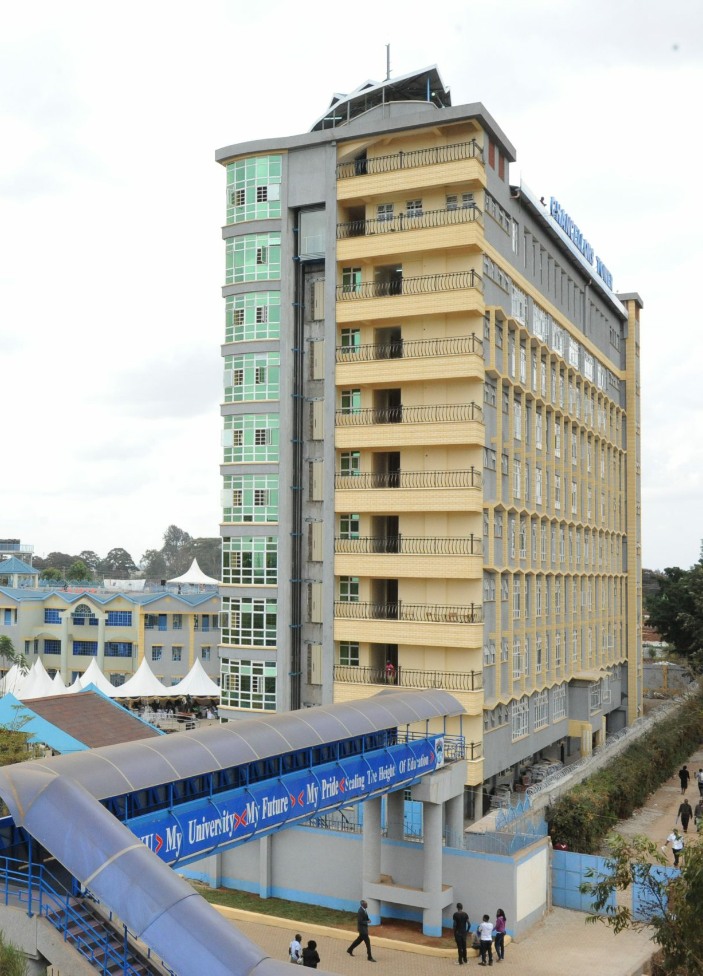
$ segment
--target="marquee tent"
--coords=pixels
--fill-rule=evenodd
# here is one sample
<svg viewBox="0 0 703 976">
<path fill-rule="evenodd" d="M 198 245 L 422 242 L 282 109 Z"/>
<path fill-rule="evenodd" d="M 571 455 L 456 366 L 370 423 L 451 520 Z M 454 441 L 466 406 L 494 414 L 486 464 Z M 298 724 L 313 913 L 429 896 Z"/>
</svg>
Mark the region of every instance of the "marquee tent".
<svg viewBox="0 0 703 976">
<path fill-rule="evenodd" d="M 198 564 L 197 559 L 194 559 L 188 571 L 179 577 L 168 580 L 169 583 L 193 585 L 219 585 L 219 580 L 210 577 L 203 573 Z"/>
<path fill-rule="evenodd" d="M 112 689 L 112 696 L 119 699 L 126 698 L 161 698 L 169 696 L 171 692 L 171 688 L 166 688 L 152 672 L 147 662 L 144 658 L 138 669 L 132 677 L 122 685 Z"/>
<path fill-rule="evenodd" d="M 108 697 L 114 697 L 117 690 L 106 677 L 100 669 L 95 658 L 93 658 L 85 672 L 80 678 L 80 689 L 86 689 L 91 684 Z"/>
<path fill-rule="evenodd" d="M 172 696 L 184 697 L 189 695 L 193 698 L 204 697 L 210 698 L 215 697 L 219 698 L 220 690 L 218 686 L 206 673 L 200 661 L 196 659 L 190 671 L 181 681 L 167 689 L 167 693 Z"/>
</svg>

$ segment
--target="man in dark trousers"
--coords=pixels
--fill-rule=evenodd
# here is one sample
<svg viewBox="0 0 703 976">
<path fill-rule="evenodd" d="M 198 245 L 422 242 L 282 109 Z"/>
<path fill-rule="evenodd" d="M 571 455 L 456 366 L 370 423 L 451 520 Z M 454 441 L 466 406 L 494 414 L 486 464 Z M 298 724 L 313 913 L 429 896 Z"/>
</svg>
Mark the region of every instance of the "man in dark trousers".
<svg viewBox="0 0 703 976">
<path fill-rule="evenodd" d="M 684 799 L 678 808 L 677 821 L 680 818 L 684 834 L 687 833 L 689 821 L 693 815 L 693 811 L 687 799 Z"/>
<path fill-rule="evenodd" d="M 688 785 L 690 777 L 690 773 L 685 765 L 680 769 L 678 775 L 680 780 L 681 788 L 681 794 L 685 795 Z"/>
<path fill-rule="evenodd" d="M 467 963 L 467 947 L 466 942 L 467 934 L 470 930 L 470 922 L 468 914 L 463 909 L 463 905 L 459 902 L 456 906 L 457 910 L 453 915 L 453 931 L 458 953 L 458 961 L 460 965 Z"/>
<path fill-rule="evenodd" d="M 372 955 L 371 946 L 368 933 L 369 917 L 367 910 L 367 901 L 361 900 L 357 915 L 357 922 L 358 936 L 354 942 L 348 947 L 347 952 L 351 957 L 355 948 L 363 942 L 366 948 L 368 961 L 376 962 Z"/>
</svg>

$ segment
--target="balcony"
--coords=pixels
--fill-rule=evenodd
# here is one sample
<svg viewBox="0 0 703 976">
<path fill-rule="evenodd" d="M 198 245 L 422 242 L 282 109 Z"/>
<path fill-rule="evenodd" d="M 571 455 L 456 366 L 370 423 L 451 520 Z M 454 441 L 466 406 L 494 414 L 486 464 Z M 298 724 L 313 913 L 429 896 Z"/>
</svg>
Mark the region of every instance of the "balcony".
<svg viewBox="0 0 703 976">
<path fill-rule="evenodd" d="M 336 173 L 338 181 L 360 176 L 367 176 L 392 172 L 403 169 L 408 169 L 470 159 L 476 159 L 483 163 L 483 149 L 475 140 L 471 141 L 406 152 L 400 152 L 383 156 L 359 158 L 338 164 Z"/>
<path fill-rule="evenodd" d="M 337 224 L 337 240 L 429 228 L 449 226 L 474 222 L 482 218 L 482 212 L 475 204 L 470 206 L 418 212 L 408 214 L 400 213 L 392 216 L 346 221 Z"/>
<path fill-rule="evenodd" d="M 429 489 L 482 488 L 482 471 L 473 467 L 468 469 L 431 471 L 414 471 L 358 472 L 354 474 L 340 472 L 335 474 L 335 490 Z"/>
<path fill-rule="evenodd" d="M 404 340 L 399 337 L 384 343 L 365 344 L 354 347 L 340 346 L 336 347 L 336 360 L 337 364 L 363 363 L 401 359 L 433 359 L 437 357 L 476 355 L 483 358 L 483 342 L 477 335 L 470 334 L 463 336 L 417 340 Z"/>
<path fill-rule="evenodd" d="M 335 601 L 335 616 L 339 618 L 361 620 L 365 619 L 401 621 L 417 623 L 466 624 L 483 623 L 483 604 L 455 605 L 409 604 L 400 601 L 393 603 L 350 602 Z"/>
<path fill-rule="evenodd" d="M 485 434 L 482 407 L 476 402 L 456 404 L 407 405 L 397 404 L 373 408 L 365 408 L 352 412 L 336 411 L 335 446 L 341 450 L 361 450 L 367 448 L 394 450 L 422 445 L 431 446 L 457 445 L 483 447 Z"/>
<path fill-rule="evenodd" d="M 340 410 L 336 411 L 335 422 L 338 427 L 378 425 L 409 424 L 443 424 L 450 423 L 483 422 L 482 406 L 475 402 L 460 404 L 410 405 L 395 405 L 378 408 L 366 408 L 348 412 Z"/>
<path fill-rule="evenodd" d="M 464 250 L 475 251 L 481 247 L 484 239 L 482 212 L 474 204 L 465 207 L 384 215 L 367 219 L 363 215 L 337 224 L 337 260 L 343 263 L 362 261 L 375 261 L 382 256 L 393 260 L 400 255 L 410 255 L 433 251 Z"/>
<path fill-rule="evenodd" d="M 342 284 L 336 286 L 336 300 L 340 302 L 397 296 L 415 296 L 423 294 L 478 288 L 482 287 L 482 277 L 474 270 L 461 271 L 377 281 L 360 282 L 352 285 Z"/>
<path fill-rule="evenodd" d="M 481 691 L 483 687 L 481 671 L 457 672 L 430 671 L 409 669 L 399 666 L 392 678 L 387 677 L 385 668 L 362 667 L 336 664 L 334 668 L 334 680 L 339 682 L 391 686 L 416 689 L 441 689 L 453 692 L 468 692 Z M 466 758 L 480 758 L 470 750 Z M 475 744 L 479 749 L 481 744 Z"/>
<path fill-rule="evenodd" d="M 371 537 L 351 539 L 335 538 L 335 553 L 384 554 L 453 556 L 458 555 L 483 555 L 482 538 L 474 535 L 463 537 L 410 537 L 398 535 L 385 537 Z"/>
</svg>

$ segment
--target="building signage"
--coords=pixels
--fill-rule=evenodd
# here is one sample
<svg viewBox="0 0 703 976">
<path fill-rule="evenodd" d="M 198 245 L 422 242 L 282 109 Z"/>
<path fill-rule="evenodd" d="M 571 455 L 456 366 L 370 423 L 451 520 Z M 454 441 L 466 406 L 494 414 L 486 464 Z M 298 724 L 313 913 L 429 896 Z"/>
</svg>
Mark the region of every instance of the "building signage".
<svg viewBox="0 0 703 976">
<path fill-rule="evenodd" d="M 597 273 L 611 290 L 613 285 L 612 275 L 600 258 L 595 254 L 594 249 L 568 214 L 554 197 L 550 197 L 550 215 L 591 265 L 595 265 Z"/>
<path fill-rule="evenodd" d="M 346 758 L 338 762 L 299 771 L 212 797 L 184 804 L 172 810 L 159 811 L 127 821 L 127 826 L 161 859 L 170 864 L 204 855 L 218 847 L 242 842 L 265 833 L 374 796 L 406 787 L 425 774 L 441 767 L 444 760 L 444 737 L 414 740 L 365 755 Z"/>
</svg>

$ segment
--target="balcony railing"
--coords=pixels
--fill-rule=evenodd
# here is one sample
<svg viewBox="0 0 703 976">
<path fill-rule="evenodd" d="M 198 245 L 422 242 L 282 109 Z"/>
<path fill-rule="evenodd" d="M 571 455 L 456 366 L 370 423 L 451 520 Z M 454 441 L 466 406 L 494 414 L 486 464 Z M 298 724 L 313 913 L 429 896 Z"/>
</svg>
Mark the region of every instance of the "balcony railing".
<svg viewBox="0 0 703 976">
<path fill-rule="evenodd" d="M 343 301 L 405 295 L 414 295 L 482 287 L 482 278 L 475 270 L 467 270 L 440 274 L 398 278 L 382 281 L 371 281 L 336 285 L 336 301 Z"/>
<path fill-rule="evenodd" d="M 483 162 L 483 148 L 474 140 L 466 142 L 406 152 L 400 152 L 384 156 L 356 159 L 337 164 L 337 179 L 345 179 L 358 176 L 390 172 L 401 169 L 451 162 L 464 159 L 475 158 Z"/>
<path fill-rule="evenodd" d="M 335 616 L 339 618 L 354 619 L 376 619 L 434 623 L 465 624 L 483 623 L 483 604 L 454 605 L 411 604 L 402 602 L 357 602 L 335 601 Z"/>
<path fill-rule="evenodd" d="M 394 232 L 470 223 L 482 217 L 482 212 L 474 203 L 468 206 L 448 209 L 402 213 L 395 215 L 384 215 L 374 218 L 341 222 L 337 224 L 337 239 L 343 239 Z"/>
<path fill-rule="evenodd" d="M 482 538 L 474 535 L 463 537 L 410 537 L 399 535 L 398 536 L 370 537 L 351 539 L 335 538 L 335 553 L 344 553 L 379 554 L 377 553 L 415 555 L 483 555 Z"/>
<path fill-rule="evenodd" d="M 340 410 L 336 411 L 336 425 L 341 426 L 364 426 L 378 424 L 409 423 L 408 424 L 483 421 L 482 406 L 474 402 L 461 404 L 413 405 L 408 406 L 398 405 L 379 408 L 366 408 L 351 412 Z"/>
<path fill-rule="evenodd" d="M 337 346 L 336 351 L 336 363 L 370 362 L 379 360 L 420 358 L 425 359 L 443 356 L 452 356 L 472 354 L 483 356 L 483 341 L 474 334 L 463 336 L 416 340 L 404 340 L 399 337 L 383 343 L 377 343 L 354 346 Z"/>
<path fill-rule="evenodd" d="M 472 466 L 470 469 L 442 471 L 403 471 L 343 473 L 339 472 L 335 474 L 335 489 L 386 489 L 407 488 L 411 489 L 466 488 L 480 489 L 482 485 L 482 472 Z"/>
<path fill-rule="evenodd" d="M 334 680 L 346 683 L 385 685 L 417 689 L 441 689 L 462 692 L 480 691 L 483 687 L 482 672 L 478 671 L 460 672 L 450 672 L 409 669 L 399 665 L 393 676 L 389 678 L 384 667 L 378 668 L 336 664 L 334 668 Z M 466 758 L 477 758 L 474 754 Z"/>
</svg>

